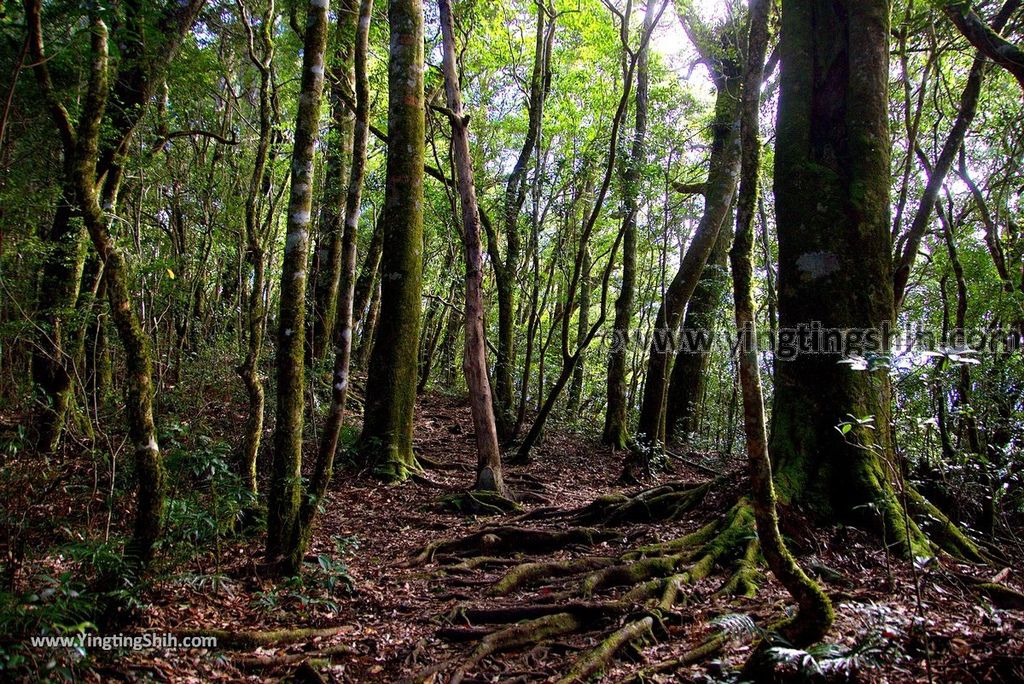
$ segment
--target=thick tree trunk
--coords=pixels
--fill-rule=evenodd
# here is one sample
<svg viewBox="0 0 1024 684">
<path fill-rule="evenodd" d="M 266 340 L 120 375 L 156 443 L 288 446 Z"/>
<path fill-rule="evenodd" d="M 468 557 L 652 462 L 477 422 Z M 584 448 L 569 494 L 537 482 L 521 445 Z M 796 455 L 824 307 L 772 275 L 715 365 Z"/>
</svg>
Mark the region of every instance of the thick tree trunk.
<svg viewBox="0 0 1024 684">
<path fill-rule="evenodd" d="M 651 447 L 657 444 L 662 433 L 668 367 L 672 351 L 671 339 L 678 329 L 680 320 L 728 216 L 735 192 L 739 167 L 739 134 L 738 115 L 740 68 L 733 58 L 705 57 L 717 88 L 712 148 L 704 194 L 705 202 L 704 213 L 678 270 L 667 290 L 657 316 L 648 360 L 646 377 L 637 432 L 637 447 L 627 458 L 623 479 L 628 481 L 646 477 L 649 473 Z M 714 54 L 709 47 L 697 45 L 704 53 Z"/>
<path fill-rule="evenodd" d="M 622 279 L 616 303 L 607 373 L 607 406 L 602 439 L 603 443 L 623 450 L 629 443 L 626 367 L 631 340 L 631 328 L 636 286 L 637 221 L 640 171 L 646 160 L 646 138 L 649 103 L 649 54 L 646 45 L 638 55 L 636 73 L 635 115 L 632 148 L 622 167 L 622 188 L 625 211 L 624 224 Z M 657 3 L 649 2 L 646 10 L 644 24 L 646 30 L 654 24 Z"/>
<path fill-rule="evenodd" d="M 456 59 L 454 27 L 450 0 L 439 0 L 440 20 L 443 39 L 443 69 L 449 118 L 452 130 L 452 145 L 455 162 L 456 178 L 461 204 L 466 269 L 465 284 L 465 349 L 463 366 L 469 393 L 477 452 L 477 471 L 474 489 L 495 492 L 504 495 L 508 493 L 504 483 L 487 366 L 482 286 L 483 266 L 480 223 L 467 130 L 468 118 L 463 112 Z"/>
<path fill-rule="evenodd" d="M 711 355 L 711 344 L 715 338 L 715 330 L 723 299 L 729 281 L 727 269 L 728 252 L 732 239 L 732 230 L 723 226 L 687 307 L 680 336 L 680 346 L 671 370 L 666 400 L 665 434 L 667 442 L 686 440 L 698 430 L 705 389 L 705 381 Z"/>
<path fill-rule="evenodd" d="M 288 566 L 303 499 L 301 472 L 305 397 L 305 374 L 304 370 L 307 263 L 313 183 L 314 152 L 317 141 L 324 76 L 324 65 L 328 28 L 328 0 L 312 0 L 308 6 L 303 51 L 302 73 L 292 159 L 292 172 L 280 290 L 277 344 L 277 403 L 274 453 L 268 501 L 266 559 L 286 571 L 296 569 Z"/>
<path fill-rule="evenodd" d="M 391 0 L 388 13 L 391 33 L 389 72 L 388 148 L 384 216 L 384 238 L 381 271 L 381 302 L 376 334 L 368 370 L 363 431 L 358 451 L 378 476 L 387 481 L 404 480 L 417 465 L 412 449 L 418 342 L 421 312 L 423 229 L 423 182 L 424 170 L 423 9 L 421 0 Z"/>
<path fill-rule="evenodd" d="M 780 331 L 805 331 L 808 353 L 798 353 L 790 360 L 781 348 L 776 366 L 770 447 L 780 501 L 799 506 L 823 520 L 858 519 L 882 531 L 888 544 L 895 544 L 906 554 L 929 555 L 928 547 L 916 526 L 908 525 L 893 485 L 897 471 L 890 430 L 890 388 L 887 371 L 858 371 L 839 363 L 845 354 L 827 350 L 827 335 L 813 332 L 812 323 L 824 329 L 883 329 L 894 321 L 889 195 L 890 147 L 888 124 L 889 3 L 884 0 L 868 0 L 839 7 L 832 2 L 787 0 L 783 3 L 781 48 L 782 70 L 774 177 L 778 223 Z M 845 435 L 836 427 L 845 421 L 853 421 Z"/>
</svg>

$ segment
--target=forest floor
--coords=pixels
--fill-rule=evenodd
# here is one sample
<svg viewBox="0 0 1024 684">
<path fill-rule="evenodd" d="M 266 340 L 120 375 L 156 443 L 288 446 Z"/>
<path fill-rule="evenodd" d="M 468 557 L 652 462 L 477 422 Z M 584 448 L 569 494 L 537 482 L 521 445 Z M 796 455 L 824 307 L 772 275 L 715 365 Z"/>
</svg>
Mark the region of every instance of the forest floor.
<svg viewBox="0 0 1024 684">
<path fill-rule="evenodd" d="M 365 682 L 446 681 L 488 631 L 467 622 L 460 606 L 514 606 L 541 601 L 556 589 L 546 584 L 501 598 L 488 597 L 488 587 L 516 561 L 573 559 L 588 555 L 614 556 L 634 546 L 680 537 L 715 519 L 734 498 L 741 481 L 737 475 L 711 491 L 691 515 L 675 521 L 621 525 L 616 538 L 589 546 L 571 545 L 551 553 L 485 560 L 478 568 L 454 568 L 431 562 L 410 566 L 409 560 L 431 542 L 466 535 L 486 525 L 520 525 L 559 530 L 559 522 L 514 521 L 518 513 L 480 519 L 455 512 L 441 502 L 442 496 L 459 494 L 472 482 L 474 453 L 468 404 L 461 400 L 433 393 L 420 399 L 416 429 L 416 450 L 436 464 L 421 480 L 388 487 L 343 469 L 336 476 L 310 551 L 311 569 L 303 583 L 277 587 L 261 573 L 261 537 L 222 540 L 218 562 L 210 552 L 197 555 L 187 573 L 180 567 L 159 577 L 147 591 L 127 632 L 181 634 L 190 630 L 223 630 L 219 649 L 95 653 L 76 673 L 83 681 L 156 681 L 179 682 L 272 681 L 290 677 L 310 681 Z M 1020 589 L 1020 568 L 958 566 L 947 561 L 916 567 L 884 553 L 873 539 L 849 527 L 805 533 L 792 524 L 786 531 L 803 562 L 820 576 L 836 605 L 837 619 L 827 638 L 835 658 L 819 654 L 818 664 L 792 664 L 808 682 L 823 671 L 829 680 L 971 682 L 1024 681 L 1024 611 L 997 609 L 965 585 L 963 575 L 999 580 Z M 604 670 L 601 681 L 636 680 L 647 668 L 679 656 L 722 628 L 709 622 L 719 616 L 735 616 L 723 623 L 766 625 L 781 616 L 790 599 L 770 577 L 763 578 L 755 599 L 717 595 L 727 573 L 719 571 L 689 586 L 662 626 L 630 652 L 624 651 Z M 541 493 L 524 511 L 541 507 L 578 508 L 615 490 L 623 456 L 598 445 L 593 438 L 557 426 L 550 430 L 529 466 L 510 469 L 510 478 Z M 541 682 L 564 675 L 583 651 L 600 643 L 602 633 L 584 629 L 483 658 L 464 672 L 466 682 Z M 732 672 L 752 650 L 751 636 L 739 629 L 721 652 L 702 662 L 648 676 L 644 681 L 736 681 Z M 674 459 L 665 480 L 704 482 L 710 470 L 741 472 L 741 459 L 690 455 L 700 466 Z M 82 507 L 57 496 L 57 505 L 31 505 L 25 515 L 48 518 L 53 530 L 74 528 Z M 323 630 L 258 645 L 245 639 L 260 631 L 310 629 Z M 50 491 L 81 492 L 91 486 L 89 470 L 83 469 Z M 66 559 L 29 554 L 25 562 L 57 574 Z M 621 615 L 600 626 L 607 636 L 627 620 Z M 231 411 L 213 406 L 209 410 L 231 424 Z M 84 481 L 79 489 L 66 485 L 77 477 Z"/>
</svg>

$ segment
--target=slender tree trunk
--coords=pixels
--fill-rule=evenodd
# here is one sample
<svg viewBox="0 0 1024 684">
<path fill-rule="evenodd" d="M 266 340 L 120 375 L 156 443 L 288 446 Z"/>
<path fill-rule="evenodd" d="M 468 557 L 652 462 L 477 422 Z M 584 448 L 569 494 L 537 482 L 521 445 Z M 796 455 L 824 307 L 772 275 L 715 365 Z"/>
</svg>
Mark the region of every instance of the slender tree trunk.
<svg viewBox="0 0 1024 684">
<path fill-rule="evenodd" d="M 499 434 L 502 439 L 508 439 L 513 433 L 515 421 L 513 374 L 515 363 L 515 315 L 517 283 L 521 248 L 519 228 L 519 216 L 526 197 L 526 185 L 529 162 L 540 136 L 543 108 L 550 85 L 551 77 L 549 59 L 554 33 L 554 21 L 546 26 L 547 8 L 538 0 L 536 14 L 535 51 L 528 98 L 528 125 L 527 132 L 516 163 L 506 182 L 503 211 L 503 227 L 507 249 L 503 260 L 500 256 L 496 234 L 488 234 L 488 247 L 494 272 L 498 307 L 498 340 L 495 367 L 495 412 Z"/>
<path fill-rule="evenodd" d="M 905 297 L 907 285 L 923 238 L 928 229 L 930 220 L 946 178 L 955 161 L 977 111 L 981 89 L 988 63 L 985 55 L 980 50 L 975 56 L 960 101 L 958 113 L 944 143 L 938 158 L 930 172 L 924 193 L 907 233 L 901 238 L 902 250 L 898 257 L 893 276 L 895 309 L 899 311 Z M 1017 0 L 1009 0 L 994 20 L 995 31 L 1000 31 L 1016 8 Z"/>
<path fill-rule="evenodd" d="M 631 328 L 636 286 L 637 221 L 640 172 L 646 160 L 646 138 L 649 103 L 649 50 L 645 46 L 638 55 L 636 73 L 635 115 L 632 148 L 622 167 L 623 202 L 625 207 L 623 249 L 622 281 L 616 303 L 607 373 L 607 405 L 602 442 L 618 449 L 625 449 L 629 443 L 626 367 L 631 341 Z M 646 11 L 644 25 L 646 30 L 653 26 L 657 4 L 649 1 Z"/>
<path fill-rule="evenodd" d="M 347 104 L 354 98 L 349 90 L 354 80 L 353 63 L 354 45 L 357 28 L 358 0 L 339 0 L 337 10 L 337 25 L 336 38 L 338 42 L 331 71 L 330 97 L 332 126 L 327 141 L 321 210 L 315 251 L 310 279 L 313 290 L 311 317 L 307 324 L 309 329 L 307 340 L 311 360 L 318 360 L 329 352 L 337 319 L 341 283 L 345 266 L 345 239 L 348 227 L 345 223 L 346 195 L 354 153 L 355 119 Z"/>
<path fill-rule="evenodd" d="M 201 3 L 193 2 L 176 9 L 178 13 L 168 18 L 177 22 L 155 57 L 147 62 L 149 71 L 139 71 L 131 65 L 123 71 L 130 75 L 142 74 L 143 83 L 133 83 L 137 106 L 126 116 L 119 106 L 127 100 L 124 94 L 125 82 L 120 73 L 113 89 L 114 112 L 105 120 L 107 100 L 111 90 L 108 81 L 107 27 L 95 12 L 90 18 L 90 57 L 86 93 L 82 101 L 77 125 L 73 124 L 67 109 L 57 98 L 44 52 L 40 0 L 26 0 L 25 8 L 34 73 L 47 107 L 59 133 L 68 173 L 65 183 L 74 189 L 75 202 L 82 213 L 83 222 L 104 267 L 107 296 L 113 321 L 125 351 L 127 376 L 125 405 L 138 487 L 133 534 L 125 550 L 131 572 L 143 571 L 152 559 L 163 526 L 164 490 L 164 470 L 153 419 L 151 363 L 147 338 L 135 310 L 128 263 L 111 236 L 109 212 L 115 211 L 121 158 L 151 90 L 152 75 L 173 58 L 181 37 L 190 26 Z M 108 153 L 101 151 L 101 132 L 109 132 L 111 140 L 121 141 Z M 107 180 L 101 189 L 99 180 L 105 176 Z"/>
<path fill-rule="evenodd" d="M 32 363 L 32 378 L 40 393 L 41 409 L 37 418 L 38 431 L 37 446 L 41 453 L 52 453 L 56 451 L 62 435 L 68 409 L 73 400 L 72 375 L 70 366 L 75 362 L 70 350 L 71 338 L 70 322 L 78 296 L 85 258 L 84 232 L 80 218 L 74 216 L 76 206 L 73 188 L 65 182 L 51 225 L 43 240 L 48 247 L 38 285 L 37 314 L 40 334 L 33 348 Z M 65 176 L 70 176 L 70 169 L 65 169 Z"/>
<path fill-rule="evenodd" d="M 353 300 L 353 330 L 363 322 L 364 316 L 368 313 L 367 308 L 371 299 L 375 292 L 375 283 L 381 258 L 383 239 L 383 223 L 382 215 L 376 219 L 367 252 L 354 287 Z"/>
<path fill-rule="evenodd" d="M 466 265 L 465 288 L 465 349 L 463 366 L 469 393 L 477 452 L 477 471 L 474 489 L 508 494 L 503 478 L 499 446 L 487 367 L 482 286 L 483 270 L 480 223 L 468 137 L 468 117 L 463 112 L 456 59 L 454 27 L 450 0 L 439 0 L 440 20 L 443 39 L 443 67 L 448 113 L 452 131 L 452 144 L 462 215 L 463 237 Z"/>
<path fill-rule="evenodd" d="M 587 247 L 584 252 L 584 262 L 577 304 L 577 345 L 582 343 L 589 331 L 590 325 L 589 311 L 591 306 L 592 285 L 591 276 L 591 260 L 590 251 Z M 578 412 L 582 398 L 585 370 L 584 360 L 582 356 L 575 365 L 570 386 L 567 405 L 569 412 L 574 415 Z"/>
<path fill-rule="evenodd" d="M 277 344 L 277 403 L 274 454 L 268 502 L 266 560 L 286 572 L 297 569 L 289 566 L 303 499 L 301 474 L 305 396 L 305 374 L 304 370 L 307 263 L 313 183 L 314 152 L 317 141 L 324 76 L 324 65 L 328 28 L 328 0 L 312 0 L 308 6 L 303 51 L 301 84 L 293 147 L 291 183 L 280 291 Z"/>
<path fill-rule="evenodd" d="M 320 442 L 313 476 L 303 501 L 299 519 L 291 541 L 290 564 L 292 572 L 299 572 L 311 537 L 317 512 L 326 493 L 333 474 L 334 461 L 344 418 L 349 385 L 352 342 L 352 309 L 355 279 L 357 233 L 360 213 L 367 149 L 369 118 L 369 89 L 367 73 L 368 38 L 374 0 L 360 0 L 357 19 L 353 23 L 357 30 L 352 40 L 354 47 L 354 79 L 356 100 L 350 175 L 346 192 L 344 230 L 338 291 L 335 357 L 331 404 Z"/>
<path fill-rule="evenodd" d="M 739 375 L 743 398 L 743 412 L 748 465 L 751 481 L 751 496 L 759 544 L 770 569 L 798 603 L 799 613 L 785 624 L 784 633 L 795 646 L 805 646 L 821 639 L 835 619 L 830 601 L 819 585 L 805 574 L 785 545 L 780 533 L 768 446 L 762 386 L 760 376 L 753 294 L 753 222 L 758 191 L 760 159 L 759 118 L 760 93 L 768 36 L 768 20 L 771 0 L 750 0 L 750 25 L 741 108 L 742 165 L 735 240 L 730 255 L 732 269 L 736 327 L 739 335 Z"/>
<path fill-rule="evenodd" d="M 378 476 L 387 481 L 402 481 L 417 467 L 412 449 L 418 342 L 421 313 L 423 228 L 424 114 L 423 66 L 424 62 L 423 9 L 421 0 L 391 0 L 388 13 L 391 33 L 389 72 L 388 147 L 385 195 L 380 314 L 368 372 L 363 430 L 358 451 Z"/>
<path fill-rule="evenodd" d="M 382 289 L 379 277 L 371 285 L 372 297 L 362 327 L 360 337 L 360 343 L 357 354 L 359 359 L 359 367 L 366 368 L 369 364 L 377 329 L 377 323 L 379 318 L 382 293 Z"/>
<path fill-rule="evenodd" d="M 268 225 L 273 209 L 271 179 L 268 164 L 273 133 L 274 115 L 272 99 L 272 64 L 274 52 L 273 36 L 271 30 L 275 18 L 274 3 L 269 3 L 260 27 L 260 55 L 256 54 L 257 47 L 248 12 L 245 6 L 239 2 L 239 7 L 248 40 L 249 58 L 260 73 L 259 98 L 259 129 L 255 156 L 245 201 L 245 262 L 251 270 L 251 281 L 246 304 L 245 323 L 247 348 L 245 356 L 237 371 L 245 386 L 248 401 L 247 414 L 242 443 L 242 457 L 252 505 L 256 503 L 258 496 L 257 460 L 260 450 L 264 422 L 265 398 L 263 379 L 259 370 L 267 324 L 267 311 L 264 302 L 264 288 L 266 284 L 266 252 L 269 234 Z M 270 203 L 266 223 L 261 215 L 261 209 Z"/>
</svg>

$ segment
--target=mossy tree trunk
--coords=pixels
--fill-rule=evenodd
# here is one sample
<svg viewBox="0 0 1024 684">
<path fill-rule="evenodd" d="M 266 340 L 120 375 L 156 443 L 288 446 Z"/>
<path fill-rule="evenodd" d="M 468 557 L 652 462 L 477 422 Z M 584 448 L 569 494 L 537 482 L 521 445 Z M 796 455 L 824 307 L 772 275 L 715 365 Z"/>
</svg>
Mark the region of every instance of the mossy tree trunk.
<svg viewBox="0 0 1024 684">
<path fill-rule="evenodd" d="M 135 2 L 125 6 L 125 21 L 131 37 L 120 44 L 121 65 L 112 87 L 109 78 L 108 29 L 96 10 L 90 14 L 90 45 L 85 92 L 76 122 L 59 99 L 51 77 L 44 48 L 40 0 L 24 0 L 29 50 L 33 60 L 32 69 L 46 106 L 57 129 L 65 162 L 65 187 L 72 189 L 73 199 L 103 267 L 106 293 L 111 317 L 126 354 L 125 406 L 137 486 L 134 530 L 125 550 L 130 572 L 143 572 L 152 560 L 156 543 L 162 533 L 165 493 L 164 470 L 154 424 L 151 361 L 147 336 L 135 311 L 129 263 L 110 233 L 110 217 L 116 210 L 123 158 L 159 75 L 173 59 L 204 1 L 198 0 L 175 4 L 153 19 Z M 141 36 L 154 28 L 145 24 L 147 20 L 155 21 L 161 38 L 146 44 Z"/>
<path fill-rule="evenodd" d="M 840 5 L 824 0 L 785 0 L 782 8 L 781 49 L 782 72 L 774 175 L 779 247 L 779 336 L 805 328 L 805 353 L 776 361 L 770 449 L 780 501 L 788 505 L 798 505 L 823 521 L 860 520 L 882 531 L 886 542 L 916 556 L 930 553 L 924 537 L 913 523 L 908 526 L 893 483 L 898 476 L 890 427 L 890 385 L 886 371 L 858 371 L 841 364 L 842 352 L 828 352 L 826 335 L 813 333 L 812 323 L 827 329 L 882 329 L 894 320 L 893 276 L 889 211 L 890 143 L 888 128 L 889 3 L 885 0 L 868 0 Z M 845 421 L 853 423 L 846 435 L 836 428 Z"/>
<path fill-rule="evenodd" d="M 671 340 L 677 330 L 685 308 L 697 284 L 730 211 L 736 188 L 740 157 L 738 116 L 740 69 L 736 56 L 720 49 L 719 45 L 728 41 L 724 32 L 732 33 L 735 27 L 728 23 L 717 30 L 724 33 L 716 39 L 709 39 L 709 28 L 699 26 L 695 17 L 683 16 L 683 22 L 711 73 L 717 90 L 714 120 L 712 124 L 712 148 L 704 194 L 705 199 L 704 212 L 679 268 L 668 288 L 657 315 L 647 365 L 647 372 L 637 431 L 637 447 L 627 457 L 623 479 L 629 482 L 649 475 L 651 448 L 658 443 L 663 432 L 664 410 L 668 370 L 672 349 Z"/>
<path fill-rule="evenodd" d="M 277 343 L 277 403 L 274 451 L 268 502 L 266 559 L 286 570 L 302 504 L 302 478 L 301 473 L 304 415 L 305 372 L 304 365 L 307 265 L 313 184 L 314 152 L 317 140 L 325 69 L 324 65 L 328 28 L 328 0 L 310 0 L 307 11 L 299 101 L 294 138 L 285 245 L 281 277 Z"/>
<path fill-rule="evenodd" d="M 727 263 L 729 248 L 732 241 L 732 231 L 723 226 L 687 307 L 680 335 L 680 344 L 670 375 L 665 408 L 665 428 L 666 442 L 689 439 L 698 429 L 704 397 L 706 375 L 711 355 L 710 344 L 713 340 L 724 294 L 729 282 Z"/>
<path fill-rule="evenodd" d="M 443 66 L 448 114 L 452 130 L 452 145 L 455 162 L 456 180 L 460 198 L 466 267 L 465 284 L 465 344 L 463 368 L 469 392 L 478 460 L 475 489 L 507 495 L 503 477 L 499 445 L 487 368 L 482 285 L 483 269 L 481 230 L 467 129 L 469 118 L 463 111 L 456 58 L 455 31 L 450 0 L 439 0 L 440 19 L 443 41 Z"/>
<path fill-rule="evenodd" d="M 271 29 L 274 19 L 272 2 L 261 20 L 258 42 L 252 27 L 252 21 L 245 5 L 238 2 L 246 35 L 249 58 L 259 73 L 259 125 L 256 150 L 245 203 L 245 262 L 251 271 L 245 314 L 246 354 L 237 371 L 246 389 L 248 408 L 242 443 L 242 461 L 253 504 L 258 496 L 257 460 L 261 446 L 265 406 L 264 380 L 259 369 L 267 323 L 267 311 L 264 302 L 264 290 L 266 282 L 266 255 L 274 207 L 271 174 L 267 171 L 276 114 L 272 99 L 272 67 L 274 44 Z"/>
<path fill-rule="evenodd" d="M 649 103 L 649 52 L 645 45 L 637 58 L 634 125 L 632 146 L 629 156 L 622 165 L 622 188 L 624 208 L 623 253 L 622 278 L 618 297 L 615 303 L 615 312 L 607 372 L 607 405 L 602 442 L 615 448 L 625 449 L 629 441 L 627 388 L 626 377 L 636 285 L 636 267 L 637 223 L 640 171 L 646 160 L 646 139 Z M 645 12 L 645 30 L 653 24 L 657 5 L 650 1 Z"/>
<path fill-rule="evenodd" d="M 590 311 L 592 294 L 591 263 L 590 249 L 586 248 L 584 252 L 583 271 L 581 278 L 577 302 L 577 345 L 581 344 L 588 334 L 590 326 Z M 567 405 L 568 411 L 574 415 L 580 408 L 583 390 L 585 370 L 584 358 L 581 357 L 575 365 L 569 390 Z"/>
<path fill-rule="evenodd" d="M 357 0 L 339 0 L 337 10 L 336 47 L 332 64 L 329 70 L 330 82 L 331 129 L 326 142 L 325 165 L 319 224 L 311 272 L 312 306 L 308 324 L 307 344 L 311 361 L 324 358 L 330 349 L 337 320 L 342 274 L 346 264 L 345 254 L 347 189 L 349 185 L 350 168 L 353 163 L 355 120 L 350 104 L 355 98 L 350 91 L 355 79 L 353 59 L 358 9 Z"/>
<path fill-rule="evenodd" d="M 389 68 L 388 149 L 386 177 L 380 307 L 375 337 L 369 362 L 363 428 L 358 447 L 362 457 L 378 476 L 387 481 L 402 481 L 417 467 L 412 448 L 414 407 L 416 394 L 418 341 L 421 312 L 423 229 L 424 123 L 423 67 L 424 63 L 423 8 L 421 0 L 390 0 L 388 14 L 391 34 Z"/>
<path fill-rule="evenodd" d="M 354 81 L 356 100 L 350 175 L 347 185 L 344 213 L 344 231 L 338 289 L 335 353 L 330 410 L 321 437 L 313 476 L 303 501 L 298 524 L 292 536 L 290 554 L 292 572 L 298 572 L 310 540 L 316 515 L 332 478 L 335 457 L 344 420 L 349 385 L 352 344 L 353 297 L 355 281 L 356 244 L 361 205 L 366 160 L 370 102 L 367 72 L 368 38 L 374 0 L 360 0 L 356 18 L 350 23 L 356 30 L 351 39 L 354 49 Z"/>
<path fill-rule="evenodd" d="M 43 404 L 37 418 L 38 431 L 37 446 L 41 453 L 54 453 L 58 447 L 63 431 L 66 415 L 73 399 L 72 376 L 71 332 L 74 328 L 73 317 L 85 260 L 84 231 L 80 217 L 76 216 L 74 189 L 65 182 L 49 229 L 43 237 L 47 248 L 38 285 L 37 313 L 39 336 L 33 348 L 32 363 L 32 376 Z M 65 169 L 65 176 L 70 176 L 70 169 Z"/>
<path fill-rule="evenodd" d="M 739 376 L 742 389 L 745 439 L 751 485 L 751 498 L 759 546 L 771 571 L 796 600 L 799 607 L 798 614 L 784 623 L 783 631 L 790 642 L 797 646 L 804 646 L 822 639 L 834 619 L 831 603 L 819 585 L 805 574 L 784 544 L 780 531 L 768 444 L 757 340 L 753 287 L 753 224 L 759 184 L 760 152 L 759 118 L 760 96 L 768 38 L 768 22 L 772 0 L 751 0 L 749 7 L 749 29 L 741 101 L 741 176 L 738 199 L 735 239 L 730 255 L 732 274 L 736 326 L 739 342 Z"/>
</svg>

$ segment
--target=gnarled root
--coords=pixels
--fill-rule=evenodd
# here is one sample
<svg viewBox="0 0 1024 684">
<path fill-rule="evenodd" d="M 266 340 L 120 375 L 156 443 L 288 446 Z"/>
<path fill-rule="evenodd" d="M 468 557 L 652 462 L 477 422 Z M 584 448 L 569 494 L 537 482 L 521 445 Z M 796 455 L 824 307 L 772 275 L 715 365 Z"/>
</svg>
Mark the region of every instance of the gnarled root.
<svg viewBox="0 0 1024 684">
<path fill-rule="evenodd" d="M 469 671 L 490 655 L 503 651 L 542 641 L 552 637 L 567 634 L 578 630 L 581 626 L 580 620 L 572 614 L 563 612 L 548 615 L 514 625 L 488 634 L 473 652 L 458 668 L 450 679 L 450 684 L 459 684 Z"/>
<path fill-rule="evenodd" d="M 405 563 L 403 567 L 412 567 L 432 561 L 437 555 L 445 554 L 456 555 L 492 555 L 498 553 L 513 553 L 524 552 L 545 553 L 576 545 L 591 546 L 597 543 L 615 538 L 618 534 L 606 530 L 578 527 L 566 530 L 552 531 L 521 527 L 500 527 L 486 528 L 457 539 L 434 542 L 422 549 L 416 556 Z"/>
<path fill-rule="evenodd" d="M 587 681 L 590 676 L 606 667 L 617 652 L 627 645 L 648 638 L 653 638 L 653 617 L 648 616 L 637 620 L 630 622 L 612 634 L 596 647 L 581 657 L 566 676 L 559 680 L 559 684 L 570 684 Z"/>
</svg>

